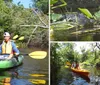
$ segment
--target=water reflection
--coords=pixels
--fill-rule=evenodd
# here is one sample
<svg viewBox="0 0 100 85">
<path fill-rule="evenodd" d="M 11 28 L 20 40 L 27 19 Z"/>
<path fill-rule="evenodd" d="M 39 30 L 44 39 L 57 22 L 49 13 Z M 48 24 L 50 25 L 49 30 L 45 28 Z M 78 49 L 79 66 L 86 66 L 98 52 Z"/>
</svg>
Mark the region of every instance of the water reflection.
<svg viewBox="0 0 100 85">
<path fill-rule="evenodd" d="M 10 82 L 11 82 L 11 78 L 9 77 L 5 78 L 0 78 L 0 85 L 11 85 Z"/>
<path fill-rule="evenodd" d="M 62 75 L 61 79 L 59 79 L 58 85 L 100 85 L 100 69 L 97 68 L 92 66 L 85 66 L 85 69 L 87 69 L 90 73 L 89 76 L 86 77 L 86 76 L 82 76 L 78 74 L 71 71 L 70 68 L 63 69 L 62 73 L 60 74 L 60 77 Z M 63 73 L 63 74 L 62 74 Z"/>
<path fill-rule="evenodd" d="M 100 85 L 100 79 L 99 75 L 100 73 L 100 69 L 99 71 L 96 67 L 90 66 L 86 66 L 85 69 L 88 69 L 90 73 L 88 77 L 83 76 L 79 76 L 79 75 L 74 73 L 73 78 L 74 78 L 72 83 L 70 84 L 73 85 Z"/>
<path fill-rule="evenodd" d="M 24 60 L 22 65 L 9 69 L 8 69 L 4 71 L 0 72 L 0 79 L 4 80 L 2 79 L 6 78 L 10 78 L 11 80 L 10 82 L 6 82 L 6 83 L 7 84 L 4 84 L 5 83 L 4 81 L 3 83 L 3 84 L 4 85 L 38 85 L 36 84 L 41 85 L 41 84 L 45 85 L 48 85 L 48 57 L 44 58 L 46 59 L 39 60 L 33 59 L 28 56 L 25 56 Z M 25 53 L 29 52 L 29 53 L 33 51 L 33 50 L 28 49 L 24 50 L 26 49 L 22 50 L 27 52 L 23 52 Z M 3 85 L 1 83 L 0 85 Z"/>
<path fill-rule="evenodd" d="M 81 77 L 74 77 L 74 79 L 72 83 L 69 85 L 100 85 L 100 77 L 97 78 L 93 77 L 90 78 L 90 82 L 88 82 L 84 79 Z"/>
<path fill-rule="evenodd" d="M 72 32 L 68 32 L 65 30 L 59 30 L 61 31 L 58 30 L 54 32 L 53 35 L 54 40 L 59 41 L 100 41 L 100 36 L 99 38 L 100 34 L 99 32 L 88 33 L 74 34 L 68 34 Z"/>
<path fill-rule="evenodd" d="M 74 81 L 69 85 L 88 85 L 88 82 L 82 78 L 80 76 L 79 78 L 75 78 Z"/>
<path fill-rule="evenodd" d="M 36 74 L 34 74 L 34 71 L 31 71 L 27 69 L 26 72 L 24 68 L 23 70 L 23 65 L 21 66 L 14 68 L 11 69 L 3 72 L 0 72 L 0 77 L 2 81 L 5 81 L 2 83 L 7 83 L 4 85 L 11 85 L 9 84 L 14 85 L 29 85 L 44 84 L 45 85 L 47 80 L 47 73 L 45 72 L 46 73 L 42 72 L 40 74 L 40 70 L 38 74 L 38 70 Z M 8 82 L 7 80 L 8 78 Z"/>
<path fill-rule="evenodd" d="M 28 80 L 34 84 L 43 84 L 41 85 L 46 84 L 46 80 L 41 79 L 43 80 L 39 79 L 30 79 Z"/>
</svg>

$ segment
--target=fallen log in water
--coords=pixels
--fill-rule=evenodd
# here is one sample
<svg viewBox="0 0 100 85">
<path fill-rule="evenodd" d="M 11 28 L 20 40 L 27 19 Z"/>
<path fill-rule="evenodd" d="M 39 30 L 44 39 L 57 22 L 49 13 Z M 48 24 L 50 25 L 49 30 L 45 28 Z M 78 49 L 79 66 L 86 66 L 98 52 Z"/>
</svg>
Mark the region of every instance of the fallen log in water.
<svg viewBox="0 0 100 85">
<path fill-rule="evenodd" d="M 83 30 L 83 29 L 75 32 L 69 33 L 73 35 L 76 34 L 85 34 L 83 33 L 87 34 L 85 33 L 91 33 L 95 32 L 100 31 L 100 28 L 96 28 L 92 29 L 87 29 Z"/>
</svg>

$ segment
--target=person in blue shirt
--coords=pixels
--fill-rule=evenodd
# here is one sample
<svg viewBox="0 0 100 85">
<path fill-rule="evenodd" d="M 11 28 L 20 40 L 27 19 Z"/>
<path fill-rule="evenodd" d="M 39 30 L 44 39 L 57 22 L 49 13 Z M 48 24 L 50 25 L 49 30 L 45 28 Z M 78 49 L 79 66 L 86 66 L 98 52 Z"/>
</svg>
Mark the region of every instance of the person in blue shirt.
<svg viewBox="0 0 100 85">
<path fill-rule="evenodd" d="M 4 35 L 4 39 L 1 45 L 0 46 L 0 54 L 9 54 L 9 57 L 8 55 L 6 59 L 8 60 L 11 59 L 14 55 L 18 56 L 19 54 L 20 53 L 15 44 L 11 39 L 11 37 L 9 33 L 7 32 L 5 32 Z"/>
</svg>

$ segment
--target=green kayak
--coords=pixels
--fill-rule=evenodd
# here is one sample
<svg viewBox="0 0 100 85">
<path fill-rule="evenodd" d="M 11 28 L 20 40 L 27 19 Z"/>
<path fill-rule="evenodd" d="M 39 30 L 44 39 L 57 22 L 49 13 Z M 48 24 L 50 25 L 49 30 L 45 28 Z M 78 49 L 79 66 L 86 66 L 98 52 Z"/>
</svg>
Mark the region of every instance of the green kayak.
<svg viewBox="0 0 100 85">
<path fill-rule="evenodd" d="M 19 55 L 18 58 L 19 59 L 13 58 L 9 60 L 1 60 L 0 63 L 0 70 L 10 68 L 17 66 L 21 64 L 24 58 L 24 56 L 23 55 Z"/>
</svg>

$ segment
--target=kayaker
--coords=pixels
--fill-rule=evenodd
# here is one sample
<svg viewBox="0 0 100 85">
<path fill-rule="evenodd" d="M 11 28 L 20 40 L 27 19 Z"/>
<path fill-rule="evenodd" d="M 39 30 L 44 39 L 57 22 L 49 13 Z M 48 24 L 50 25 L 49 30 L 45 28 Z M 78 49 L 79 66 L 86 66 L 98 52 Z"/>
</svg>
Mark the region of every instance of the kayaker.
<svg viewBox="0 0 100 85">
<path fill-rule="evenodd" d="M 80 69 L 79 63 L 76 61 L 76 65 L 75 69 Z"/>
<path fill-rule="evenodd" d="M 77 67 L 76 66 L 76 62 L 73 62 L 71 66 L 73 68 Z"/>
<path fill-rule="evenodd" d="M 7 60 L 11 59 L 14 55 L 18 56 L 19 55 L 19 51 L 16 46 L 14 42 L 11 40 L 11 36 L 9 32 L 5 32 L 3 36 L 4 36 L 4 39 L 0 47 L 0 53 L 3 54 L 9 54 L 6 58 Z"/>
<path fill-rule="evenodd" d="M 73 62 L 71 67 L 76 69 L 80 69 L 79 64 L 77 61 L 75 62 Z"/>
</svg>

